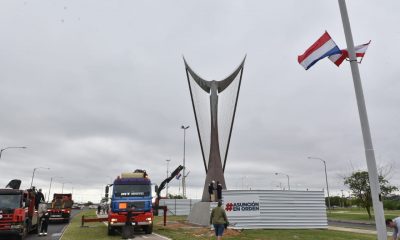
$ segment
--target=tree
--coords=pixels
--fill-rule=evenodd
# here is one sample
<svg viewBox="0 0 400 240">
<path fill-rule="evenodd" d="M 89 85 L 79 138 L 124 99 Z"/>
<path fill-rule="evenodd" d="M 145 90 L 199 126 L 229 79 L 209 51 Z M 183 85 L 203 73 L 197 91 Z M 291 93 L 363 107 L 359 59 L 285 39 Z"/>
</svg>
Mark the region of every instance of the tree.
<svg viewBox="0 0 400 240">
<path fill-rule="evenodd" d="M 348 186 L 357 200 L 360 206 L 366 209 L 367 212 L 370 219 L 372 218 L 370 210 L 372 205 L 371 191 L 369 182 L 368 171 L 357 171 L 352 173 L 352 175 L 348 177 L 344 177 L 344 184 Z M 379 175 L 378 178 L 381 190 L 381 195 L 384 197 L 393 192 L 394 191 L 398 190 L 398 188 L 394 186 L 389 185 L 389 182 L 381 175 Z"/>
</svg>

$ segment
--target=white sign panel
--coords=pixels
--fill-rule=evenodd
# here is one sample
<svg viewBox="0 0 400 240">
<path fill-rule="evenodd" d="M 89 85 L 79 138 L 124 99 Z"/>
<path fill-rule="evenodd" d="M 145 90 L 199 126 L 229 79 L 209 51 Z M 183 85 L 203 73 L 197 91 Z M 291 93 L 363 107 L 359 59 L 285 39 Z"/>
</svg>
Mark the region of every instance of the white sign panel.
<svg viewBox="0 0 400 240">
<path fill-rule="evenodd" d="M 224 205 L 227 216 L 259 216 L 260 214 L 260 207 L 259 196 L 250 195 L 246 196 L 231 196 L 225 195 L 223 201 L 224 199 Z"/>
</svg>

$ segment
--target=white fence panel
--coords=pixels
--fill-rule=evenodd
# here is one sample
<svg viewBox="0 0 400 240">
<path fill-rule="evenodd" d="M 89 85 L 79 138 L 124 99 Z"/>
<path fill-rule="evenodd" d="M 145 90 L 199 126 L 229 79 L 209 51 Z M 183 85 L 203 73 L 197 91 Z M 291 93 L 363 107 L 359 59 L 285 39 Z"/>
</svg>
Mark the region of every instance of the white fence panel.
<svg viewBox="0 0 400 240">
<path fill-rule="evenodd" d="M 288 191 L 266 190 L 228 190 L 223 192 L 223 203 L 230 223 L 232 228 L 243 229 L 295 229 L 328 228 L 326 212 L 325 200 L 323 191 Z M 210 210 L 217 205 L 213 202 L 210 206 Z"/>
<path fill-rule="evenodd" d="M 168 210 L 167 215 L 176 215 L 180 216 L 189 215 L 190 212 L 193 206 L 196 202 L 200 202 L 200 199 L 160 199 L 159 205 L 162 206 L 167 206 Z"/>
</svg>

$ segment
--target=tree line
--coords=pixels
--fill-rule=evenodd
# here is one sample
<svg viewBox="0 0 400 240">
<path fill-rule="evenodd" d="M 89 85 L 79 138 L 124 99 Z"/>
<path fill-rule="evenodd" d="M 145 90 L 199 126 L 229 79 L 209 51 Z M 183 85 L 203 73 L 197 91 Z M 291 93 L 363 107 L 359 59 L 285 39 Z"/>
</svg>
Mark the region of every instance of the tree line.
<svg viewBox="0 0 400 240">
<path fill-rule="evenodd" d="M 351 192 L 351 197 L 346 198 L 342 195 L 343 196 L 338 196 L 330 197 L 331 206 L 344 207 L 358 206 L 366 210 L 370 219 L 372 218 L 371 211 L 372 205 L 371 190 L 369 182 L 369 177 L 367 171 L 355 171 L 349 176 L 344 177 L 344 185 L 348 186 Z M 390 210 L 400 210 L 400 195 L 394 195 L 393 193 L 399 190 L 396 186 L 390 184 L 388 180 L 381 174 L 378 177 L 381 190 L 381 195 L 383 199 L 383 205 L 385 209 Z M 328 201 L 328 198 L 326 198 L 326 205 Z"/>
</svg>

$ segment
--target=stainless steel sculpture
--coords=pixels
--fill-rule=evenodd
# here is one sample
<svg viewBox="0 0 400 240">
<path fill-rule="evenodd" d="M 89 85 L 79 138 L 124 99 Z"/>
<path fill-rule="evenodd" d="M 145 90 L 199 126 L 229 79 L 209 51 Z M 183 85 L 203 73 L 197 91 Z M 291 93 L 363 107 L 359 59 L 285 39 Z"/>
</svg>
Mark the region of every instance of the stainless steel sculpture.
<svg viewBox="0 0 400 240">
<path fill-rule="evenodd" d="M 184 60 L 189 87 L 198 133 L 206 175 L 202 198 L 203 203 L 209 201 L 208 185 L 214 180 L 215 182 L 219 181 L 223 188 L 226 189 L 224 174 L 230 141 L 236 110 L 239 93 L 245 58 L 239 66 L 233 73 L 223 80 L 219 81 L 208 81 L 203 79 L 190 68 L 185 59 Z M 204 100 L 202 105 L 200 95 L 209 96 L 209 100 Z M 226 103 L 219 106 L 219 98 L 226 99 Z M 223 92 L 230 96 L 226 98 L 223 98 Z M 205 103 L 207 101 L 209 109 Z"/>
</svg>

